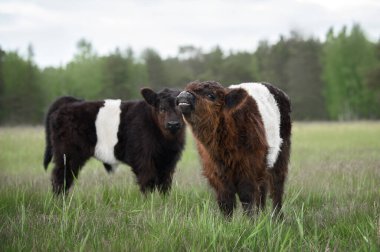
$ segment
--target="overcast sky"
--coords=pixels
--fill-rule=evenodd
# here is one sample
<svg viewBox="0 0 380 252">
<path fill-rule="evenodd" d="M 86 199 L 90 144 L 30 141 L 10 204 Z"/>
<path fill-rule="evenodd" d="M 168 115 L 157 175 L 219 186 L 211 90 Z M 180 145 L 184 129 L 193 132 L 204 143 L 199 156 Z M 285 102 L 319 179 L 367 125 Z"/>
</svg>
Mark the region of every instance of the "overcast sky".
<svg viewBox="0 0 380 252">
<path fill-rule="evenodd" d="M 0 46 L 6 50 L 17 50 L 25 56 L 28 44 L 33 44 L 36 62 L 41 66 L 66 64 L 75 53 L 77 41 L 82 38 L 89 40 L 99 54 L 106 54 L 118 47 L 122 49 L 130 47 L 137 53 L 148 47 L 156 49 L 163 57 L 176 55 L 180 45 L 193 45 L 201 47 L 206 51 L 217 45 L 226 50 L 254 50 L 260 40 L 277 41 L 280 34 L 288 35 L 290 30 L 295 29 L 307 36 L 313 35 L 322 39 L 330 26 L 339 29 L 344 25 L 351 27 L 354 22 L 360 23 L 371 40 L 376 41 L 380 38 L 380 0 L 231 0 L 194 0 L 190 1 L 158 0 L 109 0 L 105 1 L 87 0 L 31 0 L 25 1 L 0 0 Z"/>
</svg>

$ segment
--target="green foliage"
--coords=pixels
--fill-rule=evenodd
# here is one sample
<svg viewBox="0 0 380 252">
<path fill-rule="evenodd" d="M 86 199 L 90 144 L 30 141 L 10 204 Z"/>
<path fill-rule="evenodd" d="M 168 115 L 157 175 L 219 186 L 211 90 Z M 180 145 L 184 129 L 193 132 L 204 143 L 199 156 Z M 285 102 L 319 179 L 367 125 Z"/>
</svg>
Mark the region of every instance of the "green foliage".
<svg viewBox="0 0 380 252">
<path fill-rule="evenodd" d="M 102 83 L 103 81 L 103 89 L 98 98 L 102 98 L 106 97 L 124 99 L 136 99 L 140 97 L 140 88 L 144 86 L 148 86 L 148 75 L 146 65 L 135 61 L 132 49 L 128 48 L 125 52 L 121 52 L 118 48 L 114 52 L 102 58 L 104 63 L 103 68 Z"/>
<path fill-rule="evenodd" d="M 129 73 L 132 64 L 131 59 L 125 57 L 124 58 L 119 49 L 116 50 L 116 51 L 108 56 L 104 57 L 103 78 L 103 89 L 101 93 L 106 97 L 113 98 L 117 98 L 127 99 L 130 95 L 129 87 L 131 89 L 130 81 L 130 77 Z M 119 95 L 116 97 L 114 95 Z"/>
<path fill-rule="evenodd" d="M 157 52 L 152 49 L 146 49 L 143 54 L 143 58 L 144 58 L 148 75 L 148 85 L 156 89 L 161 89 L 166 86 L 168 86 L 168 73 L 161 58 Z"/>
<path fill-rule="evenodd" d="M 102 86 L 103 82 L 102 77 L 103 61 L 96 54 L 93 50 L 91 44 L 82 39 L 78 43 L 78 53 L 74 56 L 74 60 L 67 65 L 65 71 L 65 93 L 83 98 L 90 99 L 97 99 L 102 90 Z"/>
<path fill-rule="evenodd" d="M 10 52 L 2 53 L 1 57 L 0 74 L 1 87 L 0 100 L 1 107 L 0 112 L 0 122 L 5 123 L 22 123 L 27 122 L 34 123 L 38 122 L 43 113 L 42 109 L 43 99 L 41 89 L 39 85 L 40 73 L 38 67 L 32 62 L 33 54 L 33 50 L 30 45 L 28 52 L 29 51 L 28 59 L 26 60 L 19 56 L 18 52 Z"/>
<path fill-rule="evenodd" d="M 322 50 L 322 44 L 317 40 L 312 38 L 305 40 L 300 35 L 295 32 L 293 32 L 287 43 L 289 50 L 289 57 L 286 63 L 285 68 L 288 91 L 288 95 L 291 97 L 293 110 L 292 115 L 295 118 L 303 120 L 318 119 L 326 119 L 327 117 L 325 106 L 325 101 L 322 90 L 323 90 L 324 84 L 321 78 L 321 73 L 322 67 L 320 61 L 320 57 Z"/>
<path fill-rule="evenodd" d="M 225 58 L 222 67 L 222 71 L 221 75 L 224 83 L 236 84 L 246 82 L 251 82 L 254 80 L 258 80 L 253 70 L 254 68 L 254 59 L 253 55 L 247 52 L 239 52 L 237 53 L 232 53 Z"/>
<path fill-rule="evenodd" d="M 366 83 L 366 78 L 369 73 L 376 65 L 377 60 L 375 54 L 375 49 L 374 44 L 368 41 L 363 31 L 359 25 L 354 25 L 348 34 L 345 26 L 336 36 L 332 29 L 328 32 L 323 52 L 323 77 L 325 81 L 325 88 L 326 104 L 329 114 L 332 119 L 346 119 L 369 118 L 375 117 L 374 113 L 376 108 L 374 98 L 371 91 Z"/>
<path fill-rule="evenodd" d="M 222 79 L 223 75 L 223 64 L 224 56 L 222 50 L 218 47 L 216 47 L 208 53 L 204 53 L 202 57 L 203 63 L 203 68 L 204 66 L 203 72 L 199 77 L 200 80 L 219 80 L 223 83 Z"/>
<path fill-rule="evenodd" d="M 7 52 L 0 50 L 0 123 L 42 123 L 43 114 L 50 103 L 60 96 L 69 95 L 92 100 L 109 98 L 132 99 L 139 99 L 141 87 L 151 87 L 157 91 L 165 87 L 182 89 L 188 82 L 196 80 L 215 80 L 225 85 L 246 82 L 264 81 L 272 83 L 285 91 L 292 100 L 292 117 L 297 120 L 325 120 L 380 119 L 380 41 L 376 44 L 369 41 L 359 25 L 354 25 L 348 33 L 346 27 L 336 34 L 330 29 L 325 42 L 312 38 L 306 38 L 296 31 L 291 31 L 289 36 L 282 36 L 274 45 L 262 40 L 255 52 L 224 52 L 217 46 L 206 53 L 200 48 L 189 45 L 179 47 L 178 55 L 164 59 L 153 49 L 146 49 L 140 56 L 135 56 L 131 49 L 122 50 L 118 48 L 106 55 L 98 56 L 90 42 L 83 39 L 77 43 L 77 51 L 72 60 L 65 65 L 40 69 L 33 61 L 34 52 L 32 46 L 27 47 L 27 57 L 21 57 L 18 52 Z"/>
<path fill-rule="evenodd" d="M 170 73 L 168 77 L 168 84 L 167 86 L 180 88 L 184 88 L 186 84 L 194 80 L 195 80 L 195 75 L 193 70 L 191 66 L 188 61 L 182 60 L 176 57 L 172 58 L 169 58 L 165 60 L 165 67 Z"/>
<path fill-rule="evenodd" d="M 286 72 L 286 64 L 289 58 L 289 47 L 285 38 L 281 36 L 279 41 L 275 44 L 271 46 L 265 41 L 261 42 L 255 54 L 256 59 L 258 62 L 257 69 L 259 73 L 260 80 L 269 82 L 274 84 L 280 87 L 286 92 L 288 92 L 288 82 Z"/>
<path fill-rule="evenodd" d="M 372 97 L 374 102 L 373 106 L 374 106 L 372 110 L 373 112 L 372 116 L 374 116 L 379 119 L 380 116 L 380 40 L 376 43 L 375 50 L 376 64 L 369 72 L 366 79 L 366 84 L 371 93 L 371 97 Z"/>
<path fill-rule="evenodd" d="M 68 94 L 66 79 L 66 73 L 65 68 L 61 67 L 47 67 L 41 71 L 40 85 L 43 93 L 44 98 L 45 96 L 46 103 L 50 103 L 54 101 L 57 97 L 65 95 L 69 95 Z"/>
<path fill-rule="evenodd" d="M 318 40 L 310 38 L 305 40 L 297 31 L 292 31 L 289 38 L 281 37 L 277 43 L 271 46 L 263 40 L 260 44 L 254 55 L 254 68 L 258 75 L 260 80 L 272 83 L 284 90 L 290 97 L 292 101 L 292 116 L 299 120 L 322 119 L 326 119 L 325 104 L 324 98 L 322 93 L 323 87 L 323 83 L 321 79 L 321 68 L 320 57 L 322 45 Z"/>
<path fill-rule="evenodd" d="M 41 164 L 44 147 L 44 136 L 42 127 L 0 128 L 0 146 L 4 146 L 0 159 L 0 251 L 33 250 L 93 251 L 282 251 L 380 251 L 380 222 L 379 187 L 380 143 L 378 139 L 380 132 L 380 123 L 326 123 L 320 124 L 294 123 L 291 165 L 286 185 L 283 220 L 276 220 L 271 217 L 269 199 L 266 211 L 250 219 L 243 214 L 240 205 L 230 222 L 221 215 L 212 191 L 202 176 L 194 141 L 191 134 L 187 135 L 187 145 L 175 172 L 173 190 L 165 198 L 156 192 L 143 197 L 139 191 L 129 167 L 121 165 L 114 175 L 107 174 L 99 161 L 91 160 L 84 167 L 67 198 L 54 198 L 51 192 L 50 177 L 51 167 L 45 173 Z"/>
</svg>

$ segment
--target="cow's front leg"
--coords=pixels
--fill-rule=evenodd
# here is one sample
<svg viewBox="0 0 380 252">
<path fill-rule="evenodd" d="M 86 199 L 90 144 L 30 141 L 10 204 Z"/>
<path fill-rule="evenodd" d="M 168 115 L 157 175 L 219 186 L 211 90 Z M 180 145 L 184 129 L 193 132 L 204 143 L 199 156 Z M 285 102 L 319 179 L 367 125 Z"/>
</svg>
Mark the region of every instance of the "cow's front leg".
<svg viewBox="0 0 380 252">
<path fill-rule="evenodd" d="M 226 189 L 227 190 L 223 190 L 217 191 L 217 199 L 218 205 L 223 214 L 228 217 L 232 217 L 234 208 L 235 208 L 236 203 L 235 192 L 234 192 L 230 190 Z"/>
<path fill-rule="evenodd" d="M 154 165 L 152 161 L 150 159 L 138 166 L 134 166 L 133 169 L 134 173 L 136 174 L 137 182 L 140 188 L 140 191 L 145 194 L 149 192 L 151 192 L 155 189 L 156 181 L 157 181 L 156 174 L 156 170 Z"/>
</svg>

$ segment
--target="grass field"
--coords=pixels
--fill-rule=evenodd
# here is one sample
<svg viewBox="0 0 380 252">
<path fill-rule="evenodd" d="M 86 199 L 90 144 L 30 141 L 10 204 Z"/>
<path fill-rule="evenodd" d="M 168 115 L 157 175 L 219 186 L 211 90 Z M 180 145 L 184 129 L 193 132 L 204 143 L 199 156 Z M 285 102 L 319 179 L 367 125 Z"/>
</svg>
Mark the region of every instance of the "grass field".
<svg viewBox="0 0 380 252">
<path fill-rule="evenodd" d="M 243 215 L 240 206 L 230 222 L 219 213 L 213 193 L 202 176 L 197 154 L 190 134 L 188 134 L 187 146 L 174 178 L 174 186 L 169 196 L 163 197 L 156 192 L 144 197 L 139 192 L 129 167 L 121 165 L 115 174 L 109 176 L 99 162 L 92 160 L 84 167 L 68 198 L 54 198 L 51 193 L 50 182 L 51 165 L 46 173 L 42 167 L 44 140 L 43 129 L 39 127 L 0 128 L 0 251 L 43 251 L 47 250 L 86 251 L 181 251 L 185 250 L 200 251 L 229 251 L 233 250 L 256 251 L 318 251 L 327 250 L 350 251 L 380 251 L 380 123 L 363 122 L 350 124 L 336 123 L 323 123 L 303 124 L 297 122 L 294 126 L 291 165 L 286 187 L 284 208 L 285 218 L 279 222 L 271 218 L 269 203 L 266 211 L 252 220 Z"/>
</svg>

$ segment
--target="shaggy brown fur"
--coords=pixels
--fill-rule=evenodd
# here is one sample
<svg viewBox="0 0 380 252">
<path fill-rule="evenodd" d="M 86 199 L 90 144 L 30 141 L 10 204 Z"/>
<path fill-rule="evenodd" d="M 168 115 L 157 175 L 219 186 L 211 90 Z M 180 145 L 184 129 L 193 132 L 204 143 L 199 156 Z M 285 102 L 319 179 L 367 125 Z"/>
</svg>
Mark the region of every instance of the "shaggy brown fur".
<svg viewBox="0 0 380 252">
<path fill-rule="evenodd" d="M 254 204 L 259 208 L 264 208 L 268 184 L 271 185 L 274 210 L 278 213 L 281 207 L 284 183 L 286 177 L 290 146 L 290 104 L 286 95 L 278 89 L 269 89 L 269 85 L 265 84 L 273 95 L 278 102 L 279 107 L 283 106 L 286 108 L 280 110 L 286 120 L 281 117 L 281 128 L 287 128 L 282 136 L 284 142 L 278 158 L 273 168 L 267 169 L 266 158 L 268 147 L 263 122 L 255 101 L 244 89 L 226 89 L 216 82 L 195 82 L 188 84 L 185 90 L 177 97 L 177 101 L 186 121 L 190 125 L 197 142 L 198 149 L 203 165 L 203 172 L 210 184 L 216 191 L 218 204 L 223 213 L 230 217 L 236 204 L 235 194 L 237 194 L 246 213 L 253 214 Z M 272 91 L 280 91 L 276 96 Z"/>
</svg>

